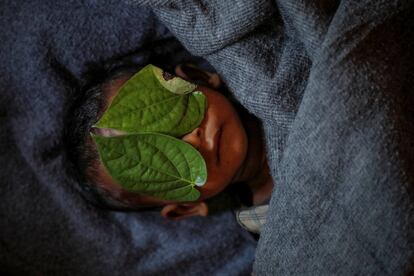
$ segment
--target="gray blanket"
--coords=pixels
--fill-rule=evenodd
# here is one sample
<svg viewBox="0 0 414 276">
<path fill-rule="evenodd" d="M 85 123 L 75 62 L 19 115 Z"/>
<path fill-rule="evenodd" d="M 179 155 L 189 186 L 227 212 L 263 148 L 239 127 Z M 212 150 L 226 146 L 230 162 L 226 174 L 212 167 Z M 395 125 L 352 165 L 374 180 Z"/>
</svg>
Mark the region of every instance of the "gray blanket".
<svg viewBox="0 0 414 276">
<path fill-rule="evenodd" d="M 205 57 L 221 74 L 232 91 L 243 104 L 263 121 L 265 127 L 268 157 L 276 184 L 271 201 L 268 221 L 260 238 L 254 267 L 257 275 L 397 275 L 409 271 L 414 261 L 414 222 L 413 199 L 414 167 L 414 14 L 413 1 L 289 1 L 189 1 L 157 9 L 157 14 L 192 53 Z"/>
<path fill-rule="evenodd" d="M 67 2 L 58 4 L 54 1 L 28 4 L 3 3 L 1 21 L 1 142 L 4 152 L 1 156 L 1 269 L 17 274 L 22 271 L 34 274 L 76 274 L 123 275 L 162 274 L 249 274 L 255 242 L 236 227 L 230 213 L 179 223 L 162 221 L 150 214 L 121 213 L 98 210 L 86 204 L 71 186 L 75 181 L 63 172 L 64 151 L 59 144 L 62 106 L 89 63 L 138 51 L 146 40 L 161 36 L 154 13 L 192 55 L 201 56 L 210 62 L 239 101 L 263 121 L 269 162 L 276 184 L 270 205 L 270 214 L 257 248 L 254 269 L 256 275 L 374 275 L 397 275 L 410 271 L 414 256 L 413 184 L 414 180 L 414 105 L 412 89 L 414 85 L 414 22 L 412 1 L 153 1 L 125 0 L 120 3 L 86 1 L 82 4 Z"/>
</svg>

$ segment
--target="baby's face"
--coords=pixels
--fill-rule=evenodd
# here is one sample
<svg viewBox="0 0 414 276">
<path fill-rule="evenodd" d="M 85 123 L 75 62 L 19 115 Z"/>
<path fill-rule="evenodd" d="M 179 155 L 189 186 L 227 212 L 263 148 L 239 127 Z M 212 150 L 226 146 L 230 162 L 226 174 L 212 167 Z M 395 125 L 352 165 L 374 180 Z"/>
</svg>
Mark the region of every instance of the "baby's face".
<svg viewBox="0 0 414 276">
<path fill-rule="evenodd" d="M 182 138 L 184 141 L 189 143 L 199 150 L 206 162 L 208 174 L 207 183 L 200 188 L 202 199 L 208 198 L 222 191 L 235 177 L 242 165 L 246 157 L 248 143 L 247 142 L 247 136 L 242 124 L 236 111 L 228 99 L 216 91 L 205 87 L 199 87 L 199 90 L 203 92 L 207 99 L 208 104 L 206 114 L 200 126 L 193 131 Z"/>
<path fill-rule="evenodd" d="M 246 157 L 248 144 L 246 132 L 235 109 L 229 100 L 218 92 L 203 86 L 199 86 L 197 90 L 203 92 L 207 99 L 207 109 L 204 118 L 199 127 L 182 137 L 182 140 L 190 144 L 198 150 L 204 158 L 206 163 L 208 175 L 207 182 L 201 187 L 197 187 L 201 194 L 200 201 L 213 196 L 222 191 L 240 172 L 243 163 Z M 96 183 L 118 200 L 125 202 L 129 205 L 152 206 L 160 206 L 176 202 L 162 200 L 149 196 L 138 194 L 124 190 L 109 174 L 100 160 L 96 167 L 98 168 L 93 177 Z M 122 85 L 128 80 L 130 76 L 122 76 L 105 85 L 103 89 L 106 96 L 106 107 L 108 107 L 113 99 L 117 94 Z"/>
</svg>

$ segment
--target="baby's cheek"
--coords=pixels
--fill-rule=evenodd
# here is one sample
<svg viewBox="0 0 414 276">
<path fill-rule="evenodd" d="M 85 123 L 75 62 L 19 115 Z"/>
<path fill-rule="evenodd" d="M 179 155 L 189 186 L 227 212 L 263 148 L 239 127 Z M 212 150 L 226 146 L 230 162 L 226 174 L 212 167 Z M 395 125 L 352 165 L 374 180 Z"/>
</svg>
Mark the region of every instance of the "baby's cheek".
<svg viewBox="0 0 414 276">
<path fill-rule="evenodd" d="M 228 173 L 224 171 L 214 169 L 209 171 L 208 172 L 208 176 L 207 181 L 204 186 L 201 187 L 201 190 L 204 197 L 210 197 L 215 195 L 219 193 L 224 190 L 224 189 L 230 182 L 231 178 L 230 178 Z"/>
</svg>

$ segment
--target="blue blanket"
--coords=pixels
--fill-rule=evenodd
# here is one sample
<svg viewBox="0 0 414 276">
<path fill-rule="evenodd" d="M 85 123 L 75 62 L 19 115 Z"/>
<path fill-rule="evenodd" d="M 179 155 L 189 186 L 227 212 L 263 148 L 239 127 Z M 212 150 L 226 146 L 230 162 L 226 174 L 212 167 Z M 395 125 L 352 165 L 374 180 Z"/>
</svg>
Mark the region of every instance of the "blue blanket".
<svg viewBox="0 0 414 276">
<path fill-rule="evenodd" d="M 175 223 L 163 220 L 151 213 L 127 213 L 106 211 L 87 204 L 78 192 L 76 180 L 68 173 L 65 149 L 62 144 L 62 119 L 67 101 L 77 92 L 83 75 L 92 65 L 108 59 L 132 55 L 143 63 L 153 60 L 154 41 L 166 46 L 157 50 L 158 61 L 190 54 L 204 58 L 218 71 L 231 91 L 242 104 L 263 121 L 269 164 L 276 184 L 270 205 L 268 221 L 260 238 L 255 257 L 254 272 L 258 275 L 396 275 L 410 272 L 414 259 L 414 102 L 412 90 L 414 86 L 414 9 L 412 1 L 284 1 L 221 1 L 146 1 L 142 0 L 79 2 L 71 1 L 34 1 L 22 4 L 4 0 L 1 5 L 0 98 L 1 184 L 0 223 L 1 269 L 12 273 L 51 274 L 148 275 L 165 273 L 181 275 L 250 274 L 255 245 L 250 236 L 238 228 L 231 214 L 226 212 L 211 217 Z M 181 48 L 175 38 L 186 48 Z"/>
<path fill-rule="evenodd" d="M 81 90 L 85 73 L 102 62 L 112 58 L 129 58 L 143 65 L 150 62 L 165 67 L 189 58 L 189 55 L 159 22 L 149 8 L 133 8 L 118 1 L 43 1 L 3 1 L 0 5 L 1 14 L 0 48 L 0 165 L 0 271 L 2 275 L 172 275 L 248 274 L 252 268 L 256 241 L 238 225 L 231 211 L 223 212 L 211 217 L 174 222 L 162 218 L 159 213 L 145 212 L 115 212 L 96 207 L 88 202 L 80 191 L 78 180 L 71 172 L 67 149 L 64 143 L 64 121 L 68 106 Z"/>
</svg>

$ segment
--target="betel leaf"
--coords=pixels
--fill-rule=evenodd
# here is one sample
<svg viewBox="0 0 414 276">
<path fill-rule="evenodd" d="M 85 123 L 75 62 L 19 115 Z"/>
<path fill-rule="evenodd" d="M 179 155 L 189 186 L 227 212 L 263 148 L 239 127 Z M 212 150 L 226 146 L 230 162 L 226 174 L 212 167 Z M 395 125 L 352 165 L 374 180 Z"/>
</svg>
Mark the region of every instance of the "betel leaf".
<svg viewBox="0 0 414 276">
<path fill-rule="evenodd" d="M 169 76 L 161 84 L 160 79 L 164 78 L 162 70 L 152 65 L 148 65 L 141 70 L 127 81 L 121 88 L 109 107 L 96 125 L 96 127 L 103 128 L 112 128 L 130 133 L 141 132 L 155 132 L 167 134 L 175 137 L 179 137 L 190 132 L 194 129 L 199 126 L 204 116 L 206 105 L 206 97 L 199 91 L 192 92 L 196 86 L 176 77 Z M 171 81 L 170 87 L 165 85 Z M 174 89 L 174 93 L 170 92 Z"/>
<path fill-rule="evenodd" d="M 170 136 L 156 133 L 139 133 L 113 137 L 92 136 L 97 146 L 100 156 L 105 166 L 113 178 L 124 188 L 129 191 L 152 196 L 165 200 L 184 201 L 194 201 L 198 199 L 201 193 L 194 186 L 201 186 L 206 182 L 207 176 L 207 171 L 205 162 L 199 152 L 190 145 L 180 140 Z"/>
</svg>

